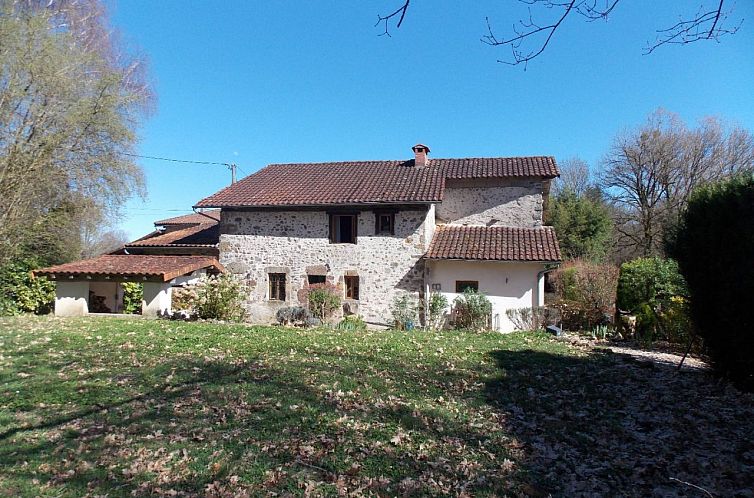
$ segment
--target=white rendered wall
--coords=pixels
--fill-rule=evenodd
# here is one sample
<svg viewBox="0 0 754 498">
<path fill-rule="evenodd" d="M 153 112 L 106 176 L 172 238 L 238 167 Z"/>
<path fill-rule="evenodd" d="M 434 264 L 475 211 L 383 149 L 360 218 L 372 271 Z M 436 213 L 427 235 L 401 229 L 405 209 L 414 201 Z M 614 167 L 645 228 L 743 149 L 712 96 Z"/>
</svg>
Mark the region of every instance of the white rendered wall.
<svg viewBox="0 0 754 498">
<path fill-rule="evenodd" d="M 143 282 L 142 316 L 158 316 L 158 315 L 171 312 L 172 284 L 169 282 L 165 283 L 155 282 Z"/>
<path fill-rule="evenodd" d="M 55 316 L 82 316 L 88 314 L 88 302 L 89 282 L 83 281 L 73 281 L 69 282 L 63 281 L 57 281 L 56 287 Z"/>
<path fill-rule="evenodd" d="M 543 280 L 538 281 L 538 274 L 543 268 L 542 264 L 534 263 L 482 262 L 472 261 L 431 261 L 428 278 L 430 290 L 433 284 L 440 284 L 441 288 L 440 292 L 446 296 L 450 305 L 459 294 L 455 293 L 456 280 L 479 281 L 479 291 L 487 296 L 492 304 L 493 327 L 498 322 L 498 330 L 502 332 L 510 332 L 514 330 L 514 326 L 505 313 L 507 309 L 537 306 L 543 303 Z"/>
</svg>

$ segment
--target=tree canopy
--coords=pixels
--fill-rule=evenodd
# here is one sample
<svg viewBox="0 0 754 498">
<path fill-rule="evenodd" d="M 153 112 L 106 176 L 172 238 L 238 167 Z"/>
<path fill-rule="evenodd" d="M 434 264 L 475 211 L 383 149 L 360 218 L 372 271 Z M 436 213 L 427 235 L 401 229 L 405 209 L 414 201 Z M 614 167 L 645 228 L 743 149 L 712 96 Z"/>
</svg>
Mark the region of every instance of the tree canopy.
<svg viewBox="0 0 754 498">
<path fill-rule="evenodd" d="M 98 0 L 20 1 L 0 0 L 0 262 L 16 257 L 21 251 L 38 255 L 48 263 L 74 258 L 80 253 L 82 228 L 85 224 L 112 218 L 131 195 L 145 193 L 142 172 L 127 153 L 134 151 L 140 121 L 148 113 L 153 97 L 146 80 L 143 60 L 122 50 L 115 35 L 107 23 L 104 7 Z"/>
</svg>

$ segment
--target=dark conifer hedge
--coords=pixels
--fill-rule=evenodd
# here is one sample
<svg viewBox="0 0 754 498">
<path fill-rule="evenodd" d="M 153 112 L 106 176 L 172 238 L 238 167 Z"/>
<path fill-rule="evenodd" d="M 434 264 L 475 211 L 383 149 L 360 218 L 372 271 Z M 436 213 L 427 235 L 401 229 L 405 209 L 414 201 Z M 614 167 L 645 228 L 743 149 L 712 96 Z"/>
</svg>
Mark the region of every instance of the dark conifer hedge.
<svg viewBox="0 0 754 498">
<path fill-rule="evenodd" d="M 693 319 L 708 348 L 715 370 L 721 375 L 730 379 L 740 387 L 754 392 L 754 176 L 748 175 L 700 188 L 693 194 L 669 250 L 678 261 L 689 288 Z"/>
</svg>

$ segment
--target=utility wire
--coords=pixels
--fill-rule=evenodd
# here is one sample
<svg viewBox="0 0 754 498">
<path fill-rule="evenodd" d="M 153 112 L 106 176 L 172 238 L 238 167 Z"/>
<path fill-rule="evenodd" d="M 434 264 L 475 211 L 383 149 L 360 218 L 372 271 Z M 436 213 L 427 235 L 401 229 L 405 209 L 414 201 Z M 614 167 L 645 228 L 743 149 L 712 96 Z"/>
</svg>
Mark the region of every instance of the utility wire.
<svg viewBox="0 0 754 498">
<path fill-rule="evenodd" d="M 205 161 L 201 161 L 185 160 L 169 158 L 162 157 L 141 155 L 128 153 L 123 152 L 122 154 L 127 156 L 148 159 L 167 161 L 171 162 L 184 163 L 198 164 L 213 165 L 221 165 L 230 167 L 232 165 L 229 163 L 219 162 Z"/>
</svg>

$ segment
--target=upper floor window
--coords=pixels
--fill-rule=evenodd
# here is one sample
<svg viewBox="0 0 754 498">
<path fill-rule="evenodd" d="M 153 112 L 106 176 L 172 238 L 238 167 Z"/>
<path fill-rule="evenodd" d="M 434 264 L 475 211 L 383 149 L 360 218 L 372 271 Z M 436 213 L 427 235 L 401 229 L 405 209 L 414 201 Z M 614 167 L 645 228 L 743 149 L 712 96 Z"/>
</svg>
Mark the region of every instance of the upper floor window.
<svg viewBox="0 0 754 498">
<path fill-rule="evenodd" d="M 286 301 L 286 273 L 269 273 L 269 300 Z"/>
<path fill-rule="evenodd" d="M 355 244 L 357 240 L 357 215 L 353 214 L 330 214 L 330 243 L 346 243 Z"/>
<path fill-rule="evenodd" d="M 395 213 L 388 213 L 378 212 L 375 213 L 376 217 L 375 223 L 376 221 L 375 232 L 377 234 L 388 234 L 392 235 L 396 232 L 394 231 Z"/>
</svg>

